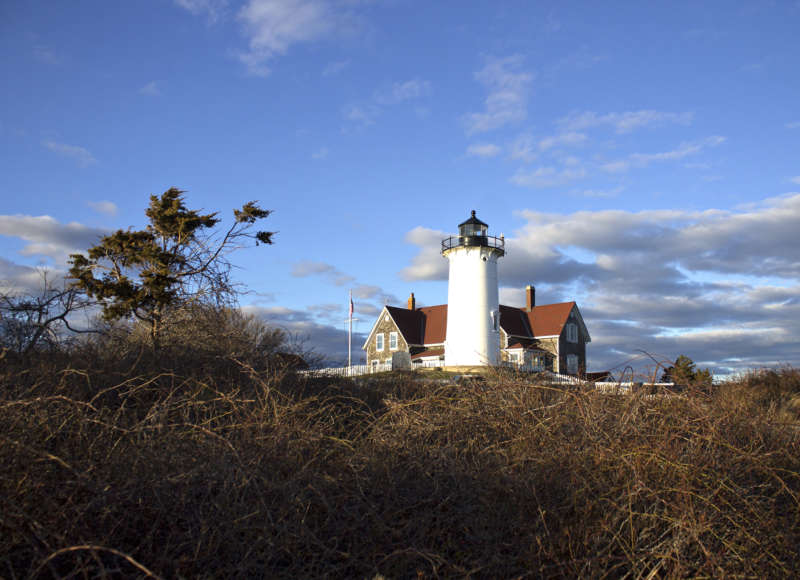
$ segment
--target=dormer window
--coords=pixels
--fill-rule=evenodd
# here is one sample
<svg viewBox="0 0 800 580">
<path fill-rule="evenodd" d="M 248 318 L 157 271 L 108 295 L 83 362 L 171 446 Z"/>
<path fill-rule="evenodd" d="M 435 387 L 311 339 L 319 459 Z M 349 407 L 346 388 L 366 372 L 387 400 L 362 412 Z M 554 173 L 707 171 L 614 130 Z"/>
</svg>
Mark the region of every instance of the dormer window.
<svg viewBox="0 0 800 580">
<path fill-rule="evenodd" d="M 578 343 L 578 332 L 577 325 L 573 323 L 568 323 L 566 326 L 566 338 L 568 342 L 574 343 Z"/>
</svg>

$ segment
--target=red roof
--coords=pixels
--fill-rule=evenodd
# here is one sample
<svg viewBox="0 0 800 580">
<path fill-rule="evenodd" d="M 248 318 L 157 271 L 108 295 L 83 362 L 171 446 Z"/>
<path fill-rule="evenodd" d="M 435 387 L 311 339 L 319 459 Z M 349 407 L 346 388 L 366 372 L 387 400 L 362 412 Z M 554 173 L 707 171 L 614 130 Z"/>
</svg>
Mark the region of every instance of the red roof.
<svg viewBox="0 0 800 580">
<path fill-rule="evenodd" d="M 510 336 L 530 339 L 539 337 L 560 335 L 576 302 L 572 301 L 563 303 L 535 306 L 530 313 L 523 308 L 500 305 L 500 326 Z M 436 345 L 445 343 L 447 323 L 447 305 L 437 305 L 412 310 L 390 306 L 386 307 L 409 345 Z"/>
<path fill-rule="evenodd" d="M 440 356 L 444 355 L 444 348 L 435 348 L 433 349 L 427 349 L 417 353 L 411 355 L 411 360 L 424 357 Z"/>
<path fill-rule="evenodd" d="M 514 339 L 509 341 L 507 348 L 512 349 L 520 349 L 518 348 L 528 349 L 534 345 L 535 339 L 531 338 L 522 338 L 520 339 Z"/>
<path fill-rule="evenodd" d="M 522 309 L 521 310 L 526 314 L 533 333 L 533 337 L 560 335 L 563 328 L 569 318 L 569 314 L 576 305 L 575 301 L 539 306 L 535 306 L 529 314 Z"/>
<path fill-rule="evenodd" d="M 396 323 L 399 330 L 409 345 L 421 345 L 442 344 L 445 339 L 447 323 L 447 305 L 438 305 L 437 306 L 425 307 L 413 310 L 389 306 L 385 307 Z"/>
<path fill-rule="evenodd" d="M 425 319 L 424 330 L 424 339 L 422 344 L 439 344 L 444 343 L 446 335 L 447 323 L 447 305 L 438 305 L 434 306 L 420 308 L 418 311 L 422 312 Z"/>
<path fill-rule="evenodd" d="M 500 326 L 509 336 L 526 337 L 532 337 L 531 328 L 527 314 L 524 309 L 500 305 Z"/>
</svg>

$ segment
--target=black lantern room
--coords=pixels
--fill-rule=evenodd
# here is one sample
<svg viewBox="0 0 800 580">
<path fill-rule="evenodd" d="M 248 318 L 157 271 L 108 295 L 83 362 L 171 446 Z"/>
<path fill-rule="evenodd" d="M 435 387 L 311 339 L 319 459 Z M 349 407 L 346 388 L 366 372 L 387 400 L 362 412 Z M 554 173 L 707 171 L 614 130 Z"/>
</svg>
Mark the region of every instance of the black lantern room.
<svg viewBox="0 0 800 580">
<path fill-rule="evenodd" d="M 471 237 L 478 236 L 487 237 L 488 225 L 480 220 L 476 218 L 476 211 L 472 210 L 470 218 L 459 225 L 459 235 L 462 237 Z"/>
<path fill-rule="evenodd" d="M 502 256 L 504 253 L 504 238 L 499 238 L 488 235 L 488 225 L 477 218 L 475 210 L 472 210 L 470 218 L 459 224 L 459 235 L 446 238 L 442 242 L 442 253 L 456 247 L 490 247 L 496 249 Z"/>
</svg>

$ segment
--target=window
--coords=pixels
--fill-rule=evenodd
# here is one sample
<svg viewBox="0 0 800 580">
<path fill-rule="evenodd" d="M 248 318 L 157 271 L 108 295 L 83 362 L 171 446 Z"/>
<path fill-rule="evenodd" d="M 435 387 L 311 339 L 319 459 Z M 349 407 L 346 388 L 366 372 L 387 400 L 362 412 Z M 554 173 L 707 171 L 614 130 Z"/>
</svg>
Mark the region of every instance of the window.
<svg viewBox="0 0 800 580">
<path fill-rule="evenodd" d="M 574 343 L 578 343 L 578 338 L 577 325 L 573 323 L 568 323 L 566 327 L 566 337 L 568 342 Z"/>
<path fill-rule="evenodd" d="M 498 331 L 499 322 L 499 318 L 498 311 L 494 310 L 490 312 L 491 322 L 491 326 L 493 331 Z"/>
<path fill-rule="evenodd" d="M 390 350 L 397 350 L 398 348 L 398 333 L 396 332 L 391 332 L 390 335 Z"/>
<path fill-rule="evenodd" d="M 376 351 L 383 351 L 384 349 L 384 333 L 380 333 L 376 335 Z"/>
<path fill-rule="evenodd" d="M 571 374 L 577 374 L 578 370 L 578 356 L 574 354 L 571 354 L 566 357 L 567 368 L 567 372 Z"/>
<path fill-rule="evenodd" d="M 519 354 L 517 353 L 509 353 L 509 362 L 513 364 L 519 364 Z"/>
</svg>

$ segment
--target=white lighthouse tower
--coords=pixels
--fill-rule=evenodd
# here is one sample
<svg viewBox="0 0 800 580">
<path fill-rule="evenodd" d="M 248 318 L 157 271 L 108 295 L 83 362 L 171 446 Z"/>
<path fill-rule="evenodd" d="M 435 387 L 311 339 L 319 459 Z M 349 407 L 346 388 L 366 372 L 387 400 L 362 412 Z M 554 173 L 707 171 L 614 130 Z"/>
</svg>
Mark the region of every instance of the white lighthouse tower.
<svg viewBox="0 0 800 580">
<path fill-rule="evenodd" d="M 470 218 L 459 225 L 459 235 L 446 238 L 442 242 L 442 255 L 449 260 L 447 323 L 445 347 L 445 366 L 468 365 L 486 365 L 497 364 L 499 360 L 499 308 L 497 260 L 505 254 L 503 238 L 488 236 L 488 225 L 477 219 L 473 210 Z"/>
</svg>

